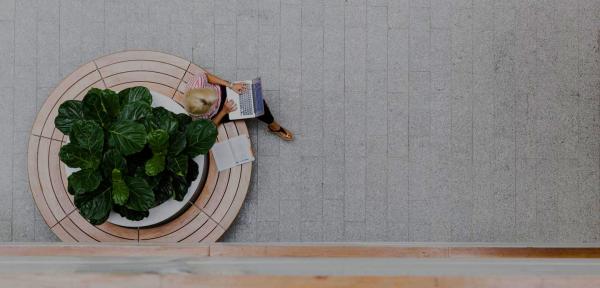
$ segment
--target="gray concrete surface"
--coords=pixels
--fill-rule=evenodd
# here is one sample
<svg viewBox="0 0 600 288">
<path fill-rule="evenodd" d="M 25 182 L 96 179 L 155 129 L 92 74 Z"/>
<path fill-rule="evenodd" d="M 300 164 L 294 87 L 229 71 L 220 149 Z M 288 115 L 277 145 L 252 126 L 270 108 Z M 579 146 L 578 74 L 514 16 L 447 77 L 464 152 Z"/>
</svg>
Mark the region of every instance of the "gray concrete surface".
<svg viewBox="0 0 600 288">
<path fill-rule="evenodd" d="M 298 135 L 295 143 L 284 143 L 265 132 L 265 125 L 249 122 L 257 157 L 251 188 L 240 215 L 225 237 L 225 241 L 469 241 L 520 242 L 600 242 L 600 0 L 306 0 L 115 1 L 111 0 L 0 0 L 0 128 L 5 134 L 0 139 L 0 241 L 56 241 L 39 215 L 27 187 L 26 142 L 35 114 L 53 87 L 77 66 L 105 54 L 126 49 L 153 49 L 185 57 L 227 79 L 244 79 L 262 75 L 266 97 L 280 122 Z"/>
</svg>

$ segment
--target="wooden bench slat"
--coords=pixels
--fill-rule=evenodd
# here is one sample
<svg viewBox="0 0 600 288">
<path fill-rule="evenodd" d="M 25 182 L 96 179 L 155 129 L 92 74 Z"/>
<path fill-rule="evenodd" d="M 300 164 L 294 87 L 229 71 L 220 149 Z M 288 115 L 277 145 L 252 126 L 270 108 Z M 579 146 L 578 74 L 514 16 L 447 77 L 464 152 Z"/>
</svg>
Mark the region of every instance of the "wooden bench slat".
<svg viewBox="0 0 600 288">
<path fill-rule="evenodd" d="M 66 242 L 78 242 L 77 239 L 76 239 L 65 230 L 63 226 L 62 226 L 57 223 L 57 224 L 52 227 L 51 230 L 61 241 Z"/>
<path fill-rule="evenodd" d="M 66 217 L 60 221 L 56 226 L 60 225 L 67 233 L 73 237 L 76 242 L 98 242 L 97 240 L 93 238 L 89 235 L 78 225 L 72 221 L 69 217 Z M 76 211 L 72 213 L 78 213 L 78 211 Z"/>
<path fill-rule="evenodd" d="M 63 182 L 62 169 L 60 169 L 65 167 L 60 164 L 62 163 L 59 158 L 59 152 L 61 147 L 63 143 L 61 142 L 52 140 L 50 144 L 49 163 L 50 167 L 49 171 L 50 175 L 51 185 L 58 201 L 58 202 L 62 208 L 62 210 L 68 213 L 76 209 L 72 201 L 69 197 L 70 195 L 67 191 L 67 187 L 66 182 Z"/>
<path fill-rule="evenodd" d="M 207 219 L 200 228 L 196 230 L 187 237 L 181 240 L 182 243 L 190 243 L 209 242 L 213 242 L 217 240 L 223 233 L 221 233 L 222 228 L 220 228 L 216 222 L 211 219 L 205 214 L 203 213 Z"/>
<path fill-rule="evenodd" d="M 184 213 L 169 222 L 159 226 L 151 228 L 140 228 L 139 235 L 139 241 L 151 240 L 162 241 L 158 238 L 166 237 L 164 238 L 173 238 L 172 234 L 177 232 L 188 225 L 200 214 L 200 210 L 191 204 Z"/>
<path fill-rule="evenodd" d="M 49 157 L 49 153 L 52 140 L 45 138 L 40 138 L 40 141 L 37 153 L 38 153 L 38 169 L 40 182 L 42 190 L 42 194 L 49 208 L 52 212 L 53 216 L 59 221 L 63 219 L 66 215 L 73 211 L 65 211 L 60 205 L 52 186 L 52 181 L 50 177 Z"/>
<path fill-rule="evenodd" d="M 42 217 L 49 227 L 54 226 L 58 221 L 48 206 L 48 204 L 44 197 L 42 188 L 39 177 L 38 164 L 38 147 L 40 140 L 39 136 L 30 135 L 28 146 L 28 169 L 29 181 L 30 189 L 33 195 L 34 200 Z"/>
<path fill-rule="evenodd" d="M 207 225 L 212 225 L 213 221 L 204 213 L 200 211 L 195 207 L 191 206 L 190 210 L 194 209 L 198 211 L 195 217 L 186 225 L 182 227 L 178 230 L 172 233 L 159 238 L 151 239 L 144 239 L 140 238 L 140 242 L 159 242 L 163 243 L 170 242 L 179 242 L 187 238 L 194 233 Z"/>
<path fill-rule="evenodd" d="M 166 63 L 153 61 L 143 60 L 134 60 L 130 61 L 120 62 L 103 67 L 99 69 L 101 75 L 104 78 L 117 74 L 134 71 L 146 71 L 157 72 L 170 75 L 170 76 L 181 79 L 184 75 L 186 71 L 185 69 L 175 66 Z"/>
<path fill-rule="evenodd" d="M 123 84 L 133 82 L 145 82 L 158 83 L 172 88 L 176 88 L 179 84 L 180 80 L 181 79 L 173 77 L 169 75 L 155 72 L 147 71 L 134 71 L 130 72 L 126 72 L 119 74 L 117 74 L 104 78 L 104 80 L 107 86 L 112 89 L 112 87 Z"/>
<path fill-rule="evenodd" d="M 252 163 L 246 163 L 241 166 L 241 173 L 237 191 L 232 202 L 230 207 L 227 211 L 225 215 L 218 224 L 222 227 L 229 227 L 233 222 L 237 216 L 242 206 L 247 194 L 251 179 Z M 239 134 L 242 135 L 248 135 L 247 127 L 243 121 L 234 121 Z"/>
<path fill-rule="evenodd" d="M 213 176 L 215 180 L 207 180 L 205 186 L 202 191 L 200 197 L 193 203 L 199 208 L 208 215 L 212 215 L 221 201 L 229 180 L 229 169 L 222 171 L 218 171 L 211 154 L 211 162 L 209 162 L 209 173 L 207 177 Z M 227 133 L 227 131 L 223 125 L 219 125 L 218 130 L 218 136 L 217 141 L 220 142 L 224 141 L 230 137 Z M 214 186 L 211 185 L 215 182 Z"/>
<path fill-rule="evenodd" d="M 155 51 L 141 50 L 133 50 L 129 51 L 119 52 L 112 54 L 108 55 L 95 60 L 94 61 L 98 68 L 102 68 L 109 65 L 124 61 L 141 60 L 148 60 L 162 62 L 167 63 L 180 68 L 186 71 L 190 63 L 190 62 L 176 56 L 160 52 Z"/>
<path fill-rule="evenodd" d="M 79 211 L 75 211 L 69 215 L 68 218 L 87 234 L 97 240 L 101 242 L 136 242 L 137 244 L 138 236 L 137 229 L 135 228 L 131 229 L 118 226 L 106 222 L 101 225 L 97 226 L 92 225 L 79 214 Z"/>
<path fill-rule="evenodd" d="M 241 178 L 241 168 L 243 168 L 239 165 L 233 167 L 229 169 L 230 173 L 228 184 L 220 204 L 218 206 L 211 216 L 214 220 L 220 223 L 223 218 L 229 209 L 237 192 L 239 186 L 239 182 Z M 223 125 L 227 132 L 227 134 L 230 138 L 238 136 L 238 131 L 236 127 L 235 122 L 229 122 L 224 124 Z"/>
</svg>

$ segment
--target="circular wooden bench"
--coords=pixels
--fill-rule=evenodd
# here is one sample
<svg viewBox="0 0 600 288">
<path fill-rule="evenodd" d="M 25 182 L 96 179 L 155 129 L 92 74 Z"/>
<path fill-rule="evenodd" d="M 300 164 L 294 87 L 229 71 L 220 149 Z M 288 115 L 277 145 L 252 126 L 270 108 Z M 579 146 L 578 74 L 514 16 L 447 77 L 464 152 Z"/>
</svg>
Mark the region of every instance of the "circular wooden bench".
<svg viewBox="0 0 600 288">
<path fill-rule="evenodd" d="M 245 198 L 249 185 L 252 167 L 250 163 L 227 170 L 218 173 L 213 157 L 209 155 L 208 173 L 205 185 L 197 199 L 189 203 L 189 208 L 180 216 L 160 226 L 149 228 L 126 228 L 106 222 L 98 226 L 91 225 L 79 213 L 74 205 L 72 196 L 67 193 L 67 184 L 64 165 L 59 159 L 59 150 L 68 137 L 55 128 L 54 121 L 61 103 L 71 99 L 82 99 L 91 87 L 119 90 L 134 86 L 143 86 L 171 97 L 180 104 L 187 83 L 198 73 L 204 70 L 189 61 L 167 54 L 151 51 L 127 51 L 109 55 L 83 65 L 63 80 L 50 95 L 42 107 L 34 123 L 30 137 L 28 151 L 28 168 L 30 187 L 36 204 L 49 227 L 64 242 L 110 242 L 125 241 L 148 242 L 216 242 L 232 223 L 237 215 Z M 219 126 L 218 142 L 234 136 L 249 133 L 244 121 L 235 121 Z"/>
</svg>

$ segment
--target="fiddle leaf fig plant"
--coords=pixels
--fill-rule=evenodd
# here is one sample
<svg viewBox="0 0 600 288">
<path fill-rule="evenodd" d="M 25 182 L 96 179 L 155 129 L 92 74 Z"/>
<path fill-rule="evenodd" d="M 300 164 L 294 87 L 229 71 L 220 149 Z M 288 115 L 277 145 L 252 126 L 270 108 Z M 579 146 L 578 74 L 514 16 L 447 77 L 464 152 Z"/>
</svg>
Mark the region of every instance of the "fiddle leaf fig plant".
<svg viewBox="0 0 600 288">
<path fill-rule="evenodd" d="M 216 141 L 217 129 L 211 121 L 202 119 L 194 121 L 185 113 L 176 114 L 162 107 L 152 107 L 152 95 L 146 87 L 131 87 L 117 93 L 109 89 L 91 88 L 82 101 L 68 100 L 61 104 L 55 119 L 55 127 L 69 137 L 69 142 L 61 147 L 59 154 L 61 161 L 70 167 L 80 169 L 68 176 L 68 192 L 74 196 L 74 202 L 81 215 L 94 225 L 99 225 L 106 221 L 112 210 L 131 220 L 138 221 L 149 216 L 149 210 L 172 198 L 182 202 L 192 181 L 196 179 L 199 173 L 197 164 L 192 159 L 201 154 L 206 154 Z"/>
</svg>

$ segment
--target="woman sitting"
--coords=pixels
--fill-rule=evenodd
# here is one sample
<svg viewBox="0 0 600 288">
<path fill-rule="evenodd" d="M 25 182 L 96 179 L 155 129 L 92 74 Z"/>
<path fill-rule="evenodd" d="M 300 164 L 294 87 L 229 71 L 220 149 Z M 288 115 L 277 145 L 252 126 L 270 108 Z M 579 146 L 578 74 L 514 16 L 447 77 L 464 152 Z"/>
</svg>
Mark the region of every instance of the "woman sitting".
<svg viewBox="0 0 600 288">
<path fill-rule="evenodd" d="M 186 110 L 191 116 L 196 118 L 211 119 L 217 126 L 221 123 L 230 121 L 228 114 L 238 108 L 232 100 L 226 100 L 226 86 L 236 92 L 241 94 L 247 89 L 245 85 L 240 83 L 231 83 L 207 72 L 201 72 L 196 75 L 194 80 L 188 83 L 187 90 L 185 94 L 184 103 Z M 292 133 L 278 124 L 275 120 L 265 101 L 264 106 L 264 114 L 256 118 L 267 124 L 268 131 L 289 142 L 294 138 Z"/>
</svg>

